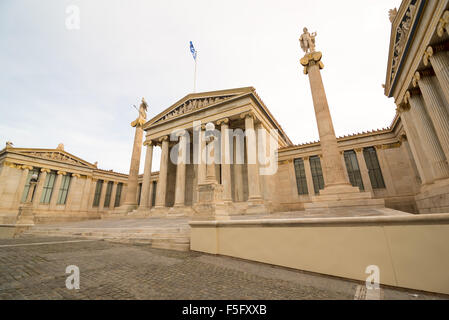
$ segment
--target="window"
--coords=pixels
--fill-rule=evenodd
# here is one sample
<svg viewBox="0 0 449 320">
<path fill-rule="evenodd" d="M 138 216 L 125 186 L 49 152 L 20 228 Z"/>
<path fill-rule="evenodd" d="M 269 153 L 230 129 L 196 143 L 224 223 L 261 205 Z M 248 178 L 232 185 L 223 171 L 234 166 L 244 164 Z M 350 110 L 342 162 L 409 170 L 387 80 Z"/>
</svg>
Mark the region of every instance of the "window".
<svg viewBox="0 0 449 320">
<path fill-rule="evenodd" d="M 151 200 L 151 206 L 155 206 L 156 196 L 156 194 L 157 182 L 155 181 L 152 182 L 153 186 Z"/>
<path fill-rule="evenodd" d="M 56 177 L 56 171 L 52 171 L 47 174 L 44 184 L 42 194 L 40 201 L 40 203 L 45 204 L 49 204 L 50 202 L 53 191 L 55 181 Z"/>
<path fill-rule="evenodd" d="M 137 198 L 138 205 L 140 205 L 141 197 L 142 184 L 140 183 L 138 186 L 138 191 L 137 189 L 138 196 L 138 200 Z"/>
<path fill-rule="evenodd" d="M 108 208 L 110 205 L 111 195 L 113 186 L 113 182 L 111 181 L 109 181 L 107 185 L 106 194 L 105 196 L 104 207 Z"/>
<path fill-rule="evenodd" d="M 71 175 L 67 174 L 69 175 L 62 176 L 61 186 L 59 191 L 59 195 L 57 200 L 57 204 L 61 205 L 65 205 L 66 203 L 69 189 L 71 180 Z"/>
<path fill-rule="evenodd" d="M 28 196 L 28 194 L 30 187 L 30 183 L 31 177 L 33 174 L 37 174 L 39 179 L 39 168 L 34 168 L 33 170 L 29 171 L 24 188 L 21 200 L 22 203 L 25 203 Z"/>
<path fill-rule="evenodd" d="M 358 163 L 357 158 L 355 151 L 351 150 L 349 151 L 345 151 L 344 154 L 344 158 L 350 182 L 351 182 L 352 186 L 357 187 L 362 191 L 364 191 L 364 187 Z"/>
<path fill-rule="evenodd" d="M 318 156 L 314 156 L 309 159 L 310 163 L 312 176 L 315 194 L 319 194 L 320 190 L 324 189 L 324 180 L 321 166 L 320 159 Z"/>
<path fill-rule="evenodd" d="M 101 193 L 102 188 L 103 184 L 103 180 L 98 180 L 96 184 L 96 187 L 94 196 L 93 207 L 97 207 L 99 206 Z"/>
<path fill-rule="evenodd" d="M 295 159 L 294 162 L 295 171 L 297 186 L 299 196 L 300 195 L 308 195 L 307 181 L 305 173 L 304 163 L 304 159 Z"/>
<path fill-rule="evenodd" d="M 380 189 L 385 188 L 385 185 L 378 159 L 376 151 L 374 147 L 370 147 L 368 148 L 364 148 L 363 152 L 364 154 L 365 161 L 368 169 L 370 179 L 373 189 Z"/>
<path fill-rule="evenodd" d="M 120 206 L 120 201 L 123 185 L 123 183 L 118 183 L 117 187 L 115 200 L 114 205 L 114 207 L 116 207 Z"/>
</svg>

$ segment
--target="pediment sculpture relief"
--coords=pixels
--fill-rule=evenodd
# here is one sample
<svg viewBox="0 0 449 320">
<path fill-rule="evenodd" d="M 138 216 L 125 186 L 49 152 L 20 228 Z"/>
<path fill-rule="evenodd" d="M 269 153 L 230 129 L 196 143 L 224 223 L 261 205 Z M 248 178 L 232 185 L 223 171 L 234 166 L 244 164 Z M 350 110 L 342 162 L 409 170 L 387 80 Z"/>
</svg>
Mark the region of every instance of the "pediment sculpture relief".
<svg viewBox="0 0 449 320">
<path fill-rule="evenodd" d="M 164 116 L 156 122 L 160 122 L 168 120 L 184 114 L 189 113 L 207 106 L 215 104 L 223 101 L 228 99 L 233 96 L 223 96 L 219 97 L 213 97 L 193 99 L 187 101 L 170 112 Z"/>
</svg>

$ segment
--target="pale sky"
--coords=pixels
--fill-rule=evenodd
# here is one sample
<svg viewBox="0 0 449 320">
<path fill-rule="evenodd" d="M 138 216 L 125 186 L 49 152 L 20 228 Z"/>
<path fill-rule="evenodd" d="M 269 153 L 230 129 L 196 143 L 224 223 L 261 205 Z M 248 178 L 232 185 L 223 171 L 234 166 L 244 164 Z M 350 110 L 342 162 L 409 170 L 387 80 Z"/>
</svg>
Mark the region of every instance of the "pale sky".
<svg viewBox="0 0 449 320">
<path fill-rule="evenodd" d="M 299 60 L 303 55 L 298 40 L 304 26 L 317 33 L 317 49 L 323 52 L 324 69 L 322 74 L 337 136 L 386 127 L 390 125 L 395 113 L 394 101 L 384 96 L 382 86 L 385 80 L 391 25 L 388 18 L 388 10 L 400 5 L 401 0 L 313 0 L 225 0 L 155 1 L 143 0 L 0 0 L 0 149 L 11 140 L 16 147 L 53 148 L 64 142 L 65 150 L 89 162 L 99 161 L 99 168 L 128 173 L 134 134 L 130 124 L 138 115 L 132 104 L 138 105 L 143 96 L 149 103 L 149 119 L 193 91 L 194 61 L 188 48 L 191 40 L 199 52 L 197 92 L 253 86 L 294 144 L 319 140 L 308 79 L 302 72 Z M 80 30 L 66 29 L 66 7 L 75 4 L 80 8 Z M 155 150 L 152 170 L 159 170 L 159 150 Z"/>
</svg>

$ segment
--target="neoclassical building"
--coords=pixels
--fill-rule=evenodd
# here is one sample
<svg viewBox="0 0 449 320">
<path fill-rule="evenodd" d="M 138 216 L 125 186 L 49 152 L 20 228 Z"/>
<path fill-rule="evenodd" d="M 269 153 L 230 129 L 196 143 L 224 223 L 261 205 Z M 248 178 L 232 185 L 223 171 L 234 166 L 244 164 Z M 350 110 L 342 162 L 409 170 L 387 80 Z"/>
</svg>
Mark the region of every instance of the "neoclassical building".
<svg viewBox="0 0 449 320">
<path fill-rule="evenodd" d="M 325 213 L 355 215 L 359 214 L 406 213 L 419 214 L 449 212 L 449 1 L 408 0 L 402 2 L 401 7 L 390 11 L 392 30 L 384 94 L 394 99 L 398 112 L 387 128 L 336 138 L 320 73 L 324 66 L 322 53 L 315 51 L 314 34 L 304 33 L 301 39 L 305 55 L 301 60 L 305 75 L 309 77 L 321 141 L 297 145 L 292 142 L 254 89 L 250 87 L 189 94 L 148 121 L 146 117 L 147 104 L 142 100 L 139 117 L 132 124 L 136 131 L 129 175 L 106 171 L 65 151 L 62 145 L 55 149 L 38 149 L 16 148 L 9 143 L 0 153 L 0 217 L 4 223 L 14 221 L 20 208 L 27 199 L 32 175 L 37 174 L 38 180 L 32 196 L 35 222 L 88 219 L 133 215 L 137 217 L 184 215 L 201 219 L 225 219 L 237 215 L 264 214 L 294 212 L 311 215 Z M 154 147 L 161 147 L 160 172 L 151 172 Z M 146 155 L 144 164 L 138 163 L 143 150 Z M 143 166 L 144 175 L 138 175 Z"/>
</svg>

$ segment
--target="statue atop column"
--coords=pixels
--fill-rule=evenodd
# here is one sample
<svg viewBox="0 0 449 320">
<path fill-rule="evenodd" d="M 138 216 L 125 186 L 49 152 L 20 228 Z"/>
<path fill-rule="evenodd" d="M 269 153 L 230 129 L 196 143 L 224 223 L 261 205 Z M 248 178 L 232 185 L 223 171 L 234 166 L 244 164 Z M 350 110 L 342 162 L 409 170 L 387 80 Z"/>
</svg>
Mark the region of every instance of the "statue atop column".
<svg viewBox="0 0 449 320">
<path fill-rule="evenodd" d="M 142 102 L 138 111 L 139 111 L 139 115 L 137 119 L 131 123 L 131 125 L 132 127 L 143 126 L 144 123 L 145 125 L 147 114 L 148 105 L 144 98 L 142 98 Z"/>
<path fill-rule="evenodd" d="M 303 28 L 303 34 L 300 36 L 299 41 L 302 49 L 306 54 L 315 52 L 315 37 L 317 36 L 317 32 L 309 33 L 307 28 Z"/>
</svg>

